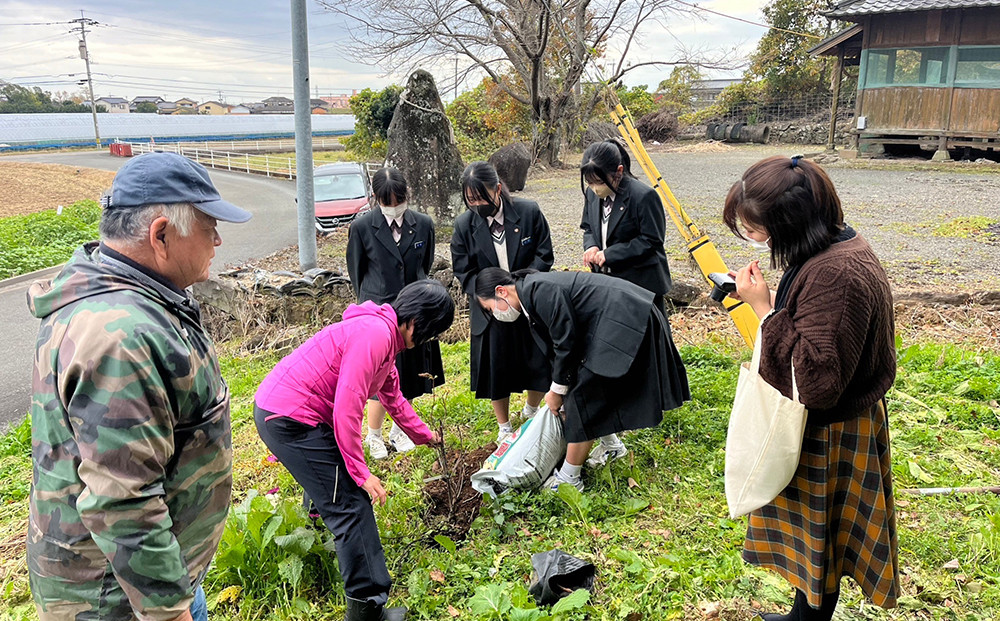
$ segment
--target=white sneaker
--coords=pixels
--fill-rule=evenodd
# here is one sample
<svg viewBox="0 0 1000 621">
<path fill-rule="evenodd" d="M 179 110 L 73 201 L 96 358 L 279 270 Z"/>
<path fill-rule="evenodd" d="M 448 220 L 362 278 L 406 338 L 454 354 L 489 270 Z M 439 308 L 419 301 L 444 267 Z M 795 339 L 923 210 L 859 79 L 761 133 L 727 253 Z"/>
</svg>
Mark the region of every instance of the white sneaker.
<svg viewBox="0 0 1000 621">
<path fill-rule="evenodd" d="M 497 434 L 496 443 L 498 447 L 506 440 L 513 435 L 513 431 L 507 431 L 500 429 Z"/>
<path fill-rule="evenodd" d="M 414 449 L 415 445 L 409 437 L 394 423 L 389 431 L 388 438 L 396 450 L 401 453 L 407 452 Z"/>
<path fill-rule="evenodd" d="M 540 407 L 536 407 L 532 410 L 529 410 L 529 406 L 526 404 L 522 409 L 522 416 L 525 420 L 533 418 L 536 414 L 539 408 Z"/>
<path fill-rule="evenodd" d="M 615 445 L 606 445 L 603 443 L 599 443 L 586 461 L 587 466 L 593 468 L 602 466 L 612 461 L 625 457 L 628 453 L 627 447 L 622 443 Z"/>
<path fill-rule="evenodd" d="M 549 477 L 543 484 L 542 489 L 553 491 L 558 491 L 559 486 L 564 483 L 568 484 L 574 487 L 579 491 L 584 491 L 584 485 L 580 476 L 567 478 L 563 476 L 561 470 L 556 470 L 554 474 Z"/>
<path fill-rule="evenodd" d="M 368 447 L 371 457 L 376 460 L 386 459 L 388 456 L 388 450 L 382 438 L 378 436 L 374 436 L 369 434 L 365 438 L 364 444 Z"/>
</svg>

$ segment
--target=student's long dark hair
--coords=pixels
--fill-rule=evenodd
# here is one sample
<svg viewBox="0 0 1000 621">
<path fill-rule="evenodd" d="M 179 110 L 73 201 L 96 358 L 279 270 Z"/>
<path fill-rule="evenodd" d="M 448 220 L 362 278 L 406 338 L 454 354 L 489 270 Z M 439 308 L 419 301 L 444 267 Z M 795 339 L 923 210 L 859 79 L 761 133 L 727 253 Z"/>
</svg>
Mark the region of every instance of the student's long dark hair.
<svg viewBox="0 0 1000 621">
<path fill-rule="evenodd" d="M 539 272 L 532 268 L 528 268 L 516 271 L 512 273 L 497 267 L 488 267 L 479 272 L 476 279 L 476 297 L 487 300 L 496 298 L 495 291 L 496 287 L 514 285 L 528 275 Z"/>
<path fill-rule="evenodd" d="M 630 169 L 630 158 L 624 144 L 614 138 L 591 144 L 584 152 L 580 168 L 581 178 L 581 191 L 586 195 L 586 184 L 600 182 L 612 188 L 616 188 L 622 177 L 617 175 L 617 168 L 622 165 L 623 169 L 622 176 L 634 177 Z"/>
<path fill-rule="evenodd" d="M 819 165 L 799 157 L 773 156 L 760 161 L 748 168 L 741 180 L 734 183 L 727 195 L 723 212 L 723 221 L 739 238 L 747 239 L 740 229 L 740 223 L 764 230 L 770 234 L 771 252 L 771 266 L 786 269 L 791 266 L 800 265 L 816 254 L 828 248 L 844 228 L 843 212 L 839 198 L 830 179 Z"/>
<path fill-rule="evenodd" d="M 397 316 L 397 323 L 401 325 L 413 321 L 413 342 L 418 345 L 423 344 L 447 330 L 454 321 L 454 303 L 447 289 L 436 280 L 424 279 L 405 285 L 391 305 Z"/>
<path fill-rule="evenodd" d="M 372 178 L 372 191 L 379 205 L 389 206 L 402 203 L 407 200 L 408 189 L 406 180 L 404 176 L 398 169 L 391 167 L 385 167 L 376 171 Z"/>
<path fill-rule="evenodd" d="M 471 209 L 469 202 L 469 196 L 481 198 L 487 202 L 495 214 L 501 205 L 494 203 L 489 193 L 500 184 L 500 196 L 503 202 L 510 204 L 512 198 L 506 186 L 501 180 L 494 166 L 484 161 L 477 161 L 469 164 L 463 172 L 461 180 L 462 188 L 462 197 L 467 207 Z"/>
</svg>

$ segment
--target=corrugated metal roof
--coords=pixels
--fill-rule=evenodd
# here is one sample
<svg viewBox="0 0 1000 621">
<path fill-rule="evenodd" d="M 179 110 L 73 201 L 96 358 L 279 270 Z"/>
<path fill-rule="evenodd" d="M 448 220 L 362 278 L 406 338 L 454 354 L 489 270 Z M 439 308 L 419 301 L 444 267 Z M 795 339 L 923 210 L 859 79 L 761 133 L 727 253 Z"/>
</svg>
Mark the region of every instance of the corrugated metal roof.
<svg viewBox="0 0 1000 621">
<path fill-rule="evenodd" d="M 844 18 L 849 19 L 853 17 L 875 14 L 932 10 L 992 7 L 1000 7 L 1000 0 L 847 0 L 839 3 L 834 9 L 824 14 L 832 18 Z"/>
</svg>

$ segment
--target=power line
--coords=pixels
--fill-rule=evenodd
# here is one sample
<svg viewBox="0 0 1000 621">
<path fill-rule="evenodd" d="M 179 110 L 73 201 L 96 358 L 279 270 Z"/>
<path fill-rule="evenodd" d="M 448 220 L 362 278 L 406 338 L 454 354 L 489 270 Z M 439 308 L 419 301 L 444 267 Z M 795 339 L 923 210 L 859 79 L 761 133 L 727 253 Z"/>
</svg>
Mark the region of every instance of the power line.
<svg viewBox="0 0 1000 621">
<path fill-rule="evenodd" d="M 756 26 L 775 30 L 792 34 L 799 36 L 822 40 L 824 38 L 815 34 L 803 33 L 748 20 L 702 7 L 682 0 L 674 0 L 679 4 L 687 6 L 697 10 L 709 13 L 733 20 Z"/>
</svg>

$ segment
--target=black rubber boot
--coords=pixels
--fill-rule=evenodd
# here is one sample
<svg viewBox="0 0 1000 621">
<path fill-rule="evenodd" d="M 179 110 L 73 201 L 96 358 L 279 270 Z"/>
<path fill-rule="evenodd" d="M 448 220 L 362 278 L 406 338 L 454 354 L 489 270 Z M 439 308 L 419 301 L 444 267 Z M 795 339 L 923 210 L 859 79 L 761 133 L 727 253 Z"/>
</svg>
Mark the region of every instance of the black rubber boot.
<svg viewBox="0 0 1000 621">
<path fill-rule="evenodd" d="M 796 590 L 795 602 L 789 613 L 784 615 L 774 613 L 758 614 L 758 617 L 766 621 L 829 621 L 832 617 L 839 599 L 839 590 L 833 593 L 824 594 L 820 609 L 816 609 L 809 606 L 806 595 L 802 591 Z"/>
<path fill-rule="evenodd" d="M 404 621 L 408 612 L 406 607 L 395 607 L 393 608 L 384 609 L 382 620 L 385 621 Z"/>
<path fill-rule="evenodd" d="M 381 605 L 366 601 L 358 600 L 346 597 L 346 610 L 345 621 L 382 621 L 383 617 L 383 606 Z"/>
</svg>

